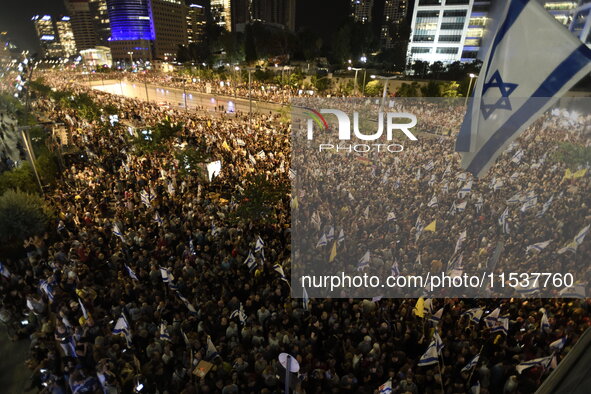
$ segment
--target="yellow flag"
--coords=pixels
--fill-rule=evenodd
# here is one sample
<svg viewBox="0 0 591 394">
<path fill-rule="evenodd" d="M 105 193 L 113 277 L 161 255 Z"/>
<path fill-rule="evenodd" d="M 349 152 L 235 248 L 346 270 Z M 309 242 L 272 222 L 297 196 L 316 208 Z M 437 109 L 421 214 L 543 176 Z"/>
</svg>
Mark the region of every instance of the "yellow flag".
<svg viewBox="0 0 591 394">
<path fill-rule="evenodd" d="M 424 228 L 424 231 L 430 231 L 435 232 L 436 230 L 436 220 L 433 220 L 428 226 Z"/>
<path fill-rule="evenodd" d="M 295 209 L 297 209 L 299 206 L 298 200 L 297 196 L 293 198 L 292 201 L 291 207 Z"/>
<path fill-rule="evenodd" d="M 424 318 L 424 301 L 423 297 L 420 297 L 417 301 L 417 302 L 413 310 L 413 313 L 417 316 L 423 318 Z"/>
<path fill-rule="evenodd" d="M 231 151 L 231 149 L 225 140 L 224 140 L 222 144 L 222 148 L 223 148 L 228 151 Z"/>
<path fill-rule="evenodd" d="M 563 175 L 563 180 L 566 179 L 570 179 L 574 176 L 573 175 L 570 169 L 567 169 L 565 172 L 564 177 Z"/>
<path fill-rule="evenodd" d="M 586 174 L 587 170 L 588 169 L 582 169 L 577 171 L 572 175 L 572 177 L 573 179 L 580 178 L 584 176 Z"/>
<path fill-rule="evenodd" d="M 335 241 L 331 250 L 331 253 L 329 258 L 329 262 L 331 262 L 335 259 L 337 254 L 336 250 L 336 246 L 337 242 Z"/>
</svg>

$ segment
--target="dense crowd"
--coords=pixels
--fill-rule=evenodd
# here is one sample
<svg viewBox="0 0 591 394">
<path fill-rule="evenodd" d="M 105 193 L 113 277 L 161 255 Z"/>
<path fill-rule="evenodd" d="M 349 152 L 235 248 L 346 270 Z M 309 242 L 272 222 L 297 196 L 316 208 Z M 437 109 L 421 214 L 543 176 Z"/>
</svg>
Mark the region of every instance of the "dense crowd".
<svg viewBox="0 0 591 394">
<path fill-rule="evenodd" d="M 276 356 L 283 351 L 295 356 L 302 369 L 291 377 L 295 391 L 310 393 L 372 393 L 389 380 L 396 393 L 467 393 L 476 385 L 482 393 L 531 393 L 550 372 L 540 365 L 518 373 L 515 368 L 520 362 L 554 354 L 559 362 L 590 324 L 589 301 L 582 299 L 433 299 L 426 313 L 415 310 L 416 299 L 294 299 L 276 264 L 289 278 L 291 245 L 290 196 L 286 195 L 272 207 L 269 221 L 259 224 L 233 216 L 256 174 L 278 189 L 290 183 L 290 126 L 280 122 L 277 115 L 256 114 L 252 132 L 248 133 L 248 120 L 242 113 L 217 117 L 162 108 L 139 101 L 90 90 L 91 97 L 101 105 L 111 104 L 119 108 L 119 124 L 84 119 L 75 111 L 45 98 L 34 101 L 34 111 L 66 126 L 71 144 L 79 147 L 86 159 L 72 163 L 46 198 L 59 216 L 52 231 L 24 243 L 26 258 L 2 261 L 10 274 L 0 277 L 2 315 L 17 319 L 26 310 L 26 321 L 19 333 L 32 339 L 27 366 L 32 370 L 31 387 L 50 393 L 81 392 L 128 393 L 270 393 L 282 391 L 284 371 Z M 339 192 L 351 193 L 350 208 L 359 215 L 369 203 L 363 194 L 377 187 L 387 200 L 374 202 L 388 206 L 390 200 L 406 201 L 391 231 L 401 243 L 371 259 L 371 266 L 388 268 L 398 259 L 402 274 L 411 271 L 419 251 L 424 263 L 450 258 L 450 238 L 468 228 L 463 250 L 466 270 L 488 258 L 500 233 L 496 222 L 508 194 L 520 184 L 535 191 L 540 203 L 556 193 L 552 207 L 540 218 L 548 223 L 525 221 L 535 212 L 511 213 L 512 226 L 524 226 L 517 239 L 508 238 L 499 268 L 525 260 L 523 246 L 556 232 L 556 247 L 588 223 L 588 177 L 562 181 L 564 169 L 547 160 L 528 170 L 508 163 L 507 156 L 488 176 L 504 179 L 504 187 L 490 192 L 484 180 L 474 184 L 463 214 L 446 215 L 462 180 L 447 178 L 448 193 L 438 193 L 438 208 L 425 209 L 435 187 L 439 189 L 447 163 L 458 170 L 457 157 L 451 153 L 452 139 L 420 139 L 390 163 L 375 163 L 373 174 L 360 184 L 352 184 L 353 178 L 332 174 L 316 181 L 339 183 Z M 184 126 L 164 150 L 136 151 L 128 135 L 129 124 L 141 130 L 165 119 Z M 222 164 L 221 174 L 209 182 L 200 177 L 185 176 L 174 152 L 184 145 L 194 146 Z M 520 143 L 528 162 L 538 162 L 548 142 L 567 138 L 580 143 L 582 136 L 540 123 L 547 134 L 528 133 Z M 319 195 L 309 190 L 299 196 L 299 209 L 322 205 L 317 235 L 332 224 L 338 232 L 343 222 L 326 222 L 325 217 L 339 218 L 330 205 L 313 200 Z M 482 320 L 472 321 L 466 311 L 480 307 L 486 315 L 495 310 L 509 320 L 507 333 L 496 333 Z M 443 229 L 417 238 L 415 227 L 419 207 L 438 220 Z M 417 365 L 436 331 L 442 336 L 441 361 L 425 366 Z M 589 256 L 588 238 L 573 254 L 545 260 L 568 267 Z M 57 89 L 88 90 L 59 76 L 47 74 L 47 81 Z M 212 369 L 201 378 L 192 372 L 208 362 Z M 430 322 L 428 315 L 443 308 L 439 323 Z M 254 249 L 256 265 L 251 271 L 245 261 Z M 432 160 L 436 166 L 417 175 L 417 169 Z M 311 165 L 322 166 L 317 155 L 309 155 Z M 470 369 L 464 367 L 479 353 L 479 362 Z M 562 337 L 567 341 L 559 348 L 549 346 Z M 357 229 L 346 227 L 346 237 L 353 236 Z M 368 216 L 370 221 L 384 221 L 384 216 Z M 542 327 L 542 316 L 548 316 L 548 327 Z M 481 196 L 485 201 L 478 210 L 475 205 Z M 445 116 L 433 123 L 447 123 Z M 438 181 L 430 184 L 431 172 Z M 294 176 L 305 177 L 305 169 Z"/>
</svg>

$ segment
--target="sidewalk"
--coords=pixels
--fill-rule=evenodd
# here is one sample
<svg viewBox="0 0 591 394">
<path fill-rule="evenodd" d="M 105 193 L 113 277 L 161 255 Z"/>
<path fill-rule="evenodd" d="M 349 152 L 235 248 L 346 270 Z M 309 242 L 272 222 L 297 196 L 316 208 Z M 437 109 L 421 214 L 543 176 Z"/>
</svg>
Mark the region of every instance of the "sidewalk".
<svg viewBox="0 0 591 394">
<path fill-rule="evenodd" d="M 25 392 L 24 389 L 28 384 L 28 379 L 31 373 L 24 363 L 28 352 L 29 340 L 22 340 L 15 342 L 11 342 L 8 338 L 3 326 L 0 328 L 0 392 L 6 394 L 20 394 Z"/>
</svg>

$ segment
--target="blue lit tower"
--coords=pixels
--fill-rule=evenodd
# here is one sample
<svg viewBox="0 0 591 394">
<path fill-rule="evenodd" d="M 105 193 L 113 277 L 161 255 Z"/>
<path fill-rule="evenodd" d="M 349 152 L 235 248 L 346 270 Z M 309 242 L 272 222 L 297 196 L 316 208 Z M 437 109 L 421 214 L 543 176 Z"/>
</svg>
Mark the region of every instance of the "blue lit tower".
<svg viewBox="0 0 591 394">
<path fill-rule="evenodd" d="M 128 53 L 133 52 L 134 59 L 152 59 L 152 46 L 155 39 L 155 34 L 151 9 L 151 5 L 149 0 L 107 0 L 108 13 L 110 22 L 111 33 L 110 42 L 113 58 L 118 59 L 124 59 L 129 57 Z"/>
</svg>

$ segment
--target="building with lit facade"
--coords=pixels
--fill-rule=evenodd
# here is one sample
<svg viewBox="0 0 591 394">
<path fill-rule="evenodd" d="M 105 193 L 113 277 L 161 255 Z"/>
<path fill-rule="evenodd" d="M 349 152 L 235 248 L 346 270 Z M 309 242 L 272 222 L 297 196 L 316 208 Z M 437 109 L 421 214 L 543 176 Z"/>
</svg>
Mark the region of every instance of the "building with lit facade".
<svg viewBox="0 0 591 394">
<path fill-rule="evenodd" d="M 109 38 L 111 35 L 110 22 L 108 13 L 107 0 L 89 0 L 89 6 L 91 15 L 94 29 L 98 40 L 97 44 L 102 46 L 106 46 L 109 42 Z"/>
<path fill-rule="evenodd" d="M 232 24 L 231 15 L 232 15 L 231 8 L 231 0 L 211 0 L 210 5 L 211 16 L 214 23 L 230 32 L 232 28 Z"/>
<path fill-rule="evenodd" d="M 59 42 L 63 53 L 62 54 L 63 57 L 69 57 L 77 54 L 78 52 L 73 31 L 71 23 L 71 18 L 68 16 L 64 16 L 55 22 Z"/>
<path fill-rule="evenodd" d="M 431 63 L 438 61 L 448 64 L 457 61 L 470 62 L 476 59 L 480 48 L 481 42 L 488 19 L 487 17 L 491 2 L 487 0 L 415 0 L 411 26 L 411 34 L 407 57 L 408 62 L 412 63 L 419 60 Z"/>
<path fill-rule="evenodd" d="M 64 0 L 65 5 L 71 19 L 71 23 L 78 51 L 95 47 L 98 42 L 98 38 L 91 13 L 89 0 Z"/>
<path fill-rule="evenodd" d="M 64 57 L 64 52 L 59 40 L 59 39 L 53 19 L 50 15 L 35 15 L 32 19 L 39 42 L 41 51 L 40 55 L 44 58 L 57 58 Z"/>
<path fill-rule="evenodd" d="M 206 22 L 206 12 L 205 5 L 192 2 L 187 5 L 188 6 L 186 19 L 187 29 L 187 39 L 189 44 L 194 43 L 198 43 L 202 42 L 205 34 Z"/>
<path fill-rule="evenodd" d="M 371 23 L 372 20 L 373 0 L 351 0 L 351 16 L 355 22 L 367 23 Z"/>
<path fill-rule="evenodd" d="M 570 25 L 572 18 L 572 11 L 578 6 L 578 1 L 570 0 L 571 1 L 559 0 L 555 0 L 551 1 L 545 0 L 539 0 L 547 11 L 556 18 L 557 21 L 566 26 Z"/>
<path fill-rule="evenodd" d="M 95 48 L 80 51 L 80 54 L 84 63 L 92 68 L 96 67 L 105 66 L 112 67 L 112 58 L 110 48 L 102 46 L 98 46 Z"/>
<path fill-rule="evenodd" d="M 408 9 L 408 0 L 385 0 L 383 18 L 380 29 L 380 44 L 381 48 L 389 49 L 393 47 L 396 41 L 395 35 L 397 30 L 395 25 L 406 22 L 405 21 Z"/>
<path fill-rule="evenodd" d="M 107 5 L 111 31 L 111 35 L 109 41 L 114 59 L 125 59 L 129 58 L 151 60 L 150 59 L 175 60 L 179 45 L 187 45 L 187 34 L 186 7 L 183 1 L 179 0 L 107 0 Z"/>
</svg>

